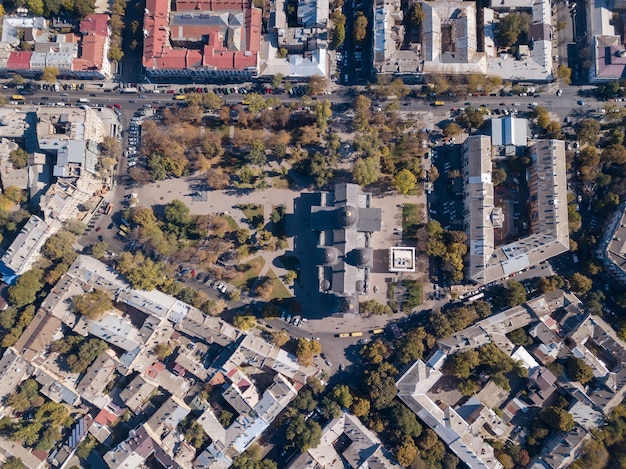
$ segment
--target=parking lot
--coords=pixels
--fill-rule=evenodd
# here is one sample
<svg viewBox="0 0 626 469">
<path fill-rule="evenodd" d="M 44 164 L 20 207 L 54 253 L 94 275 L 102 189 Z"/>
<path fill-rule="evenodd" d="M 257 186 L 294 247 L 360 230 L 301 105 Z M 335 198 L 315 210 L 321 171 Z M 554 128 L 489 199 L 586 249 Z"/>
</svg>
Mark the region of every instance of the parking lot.
<svg viewBox="0 0 626 469">
<path fill-rule="evenodd" d="M 437 169 L 439 176 L 433 185 L 433 190 L 428 196 L 429 218 L 436 220 L 446 229 L 463 230 L 463 191 L 462 168 L 462 157 L 461 144 L 446 144 L 435 147 L 432 152 L 432 163 Z"/>
</svg>

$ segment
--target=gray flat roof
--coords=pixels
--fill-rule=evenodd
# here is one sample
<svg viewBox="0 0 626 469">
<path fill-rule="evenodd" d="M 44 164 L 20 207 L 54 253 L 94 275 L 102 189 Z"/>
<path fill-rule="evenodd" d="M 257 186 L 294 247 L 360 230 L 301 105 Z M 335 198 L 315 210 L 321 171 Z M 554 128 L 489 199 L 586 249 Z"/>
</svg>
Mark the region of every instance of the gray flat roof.
<svg viewBox="0 0 626 469">
<path fill-rule="evenodd" d="M 490 179 L 491 164 L 490 160 L 491 148 L 487 143 L 489 138 L 484 136 L 474 136 L 467 139 L 464 148 L 465 179 L 466 189 L 465 207 L 468 214 L 465 223 L 469 246 L 468 277 L 478 283 L 488 283 L 500 279 L 569 250 L 569 232 L 567 206 L 567 189 L 565 159 L 565 143 L 559 140 L 538 140 L 533 142 L 530 148 L 532 163 L 529 169 L 530 215 L 531 235 L 508 244 L 495 248 L 493 235 L 494 223 L 493 186 Z"/>
</svg>

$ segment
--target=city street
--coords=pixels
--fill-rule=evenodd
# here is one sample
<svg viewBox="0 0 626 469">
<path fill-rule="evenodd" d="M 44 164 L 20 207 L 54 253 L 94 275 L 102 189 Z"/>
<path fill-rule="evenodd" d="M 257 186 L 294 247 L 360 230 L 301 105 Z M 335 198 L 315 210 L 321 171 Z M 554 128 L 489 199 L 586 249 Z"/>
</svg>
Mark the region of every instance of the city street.
<svg viewBox="0 0 626 469">
<path fill-rule="evenodd" d="M 105 240 L 112 252 L 117 253 L 124 249 L 125 241 L 118 237 L 119 212 L 123 207 L 122 200 L 132 192 L 139 193 L 139 205 L 150 206 L 163 205 L 175 199 L 182 200 L 196 214 L 230 212 L 235 216 L 237 211 L 233 207 L 238 204 L 261 202 L 266 208 L 285 203 L 289 214 L 294 212 L 293 202 L 300 192 L 274 188 L 249 194 L 227 191 L 212 191 L 205 201 L 193 196 L 194 190 L 190 189 L 191 178 L 166 180 L 132 189 L 123 184 L 115 184 L 106 199 L 116 204 L 113 215 L 97 214 L 89 233 L 80 240 L 85 245 L 95 244 L 99 239 Z M 383 327 L 391 321 L 397 321 L 406 315 L 359 317 L 327 317 L 320 311 L 320 315 L 310 315 L 308 321 L 297 327 L 280 319 L 264 320 L 265 324 L 273 329 L 285 328 L 292 337 L 319 338 L 331 367 L 319 356 L 315 363 L 322 369 L 333 373 L 339 365 L 349 366 L 354 357 L 350 356 L 358 342 L 372 340 L 371 330 Z M 433 125 L 450 119 L 450 108 L 484 105 L 493 108 L 515 108 L 521 111 L 528 111 L 530 103 L 536 103 L 547 108 L 562 119 L 567 116 L 578 117 L 588 111 L 603 107 L 603 102 L 585 96 L 585 106 L 578 105 L 578 87 L 562 86 L 562 96 L 556 97 L 556 86 L 551 86 L 549 91 L 542 91 L 540 97 L 526 96 L 481 96 L 446 98 L 445 106 L 433 107 L 430 99 L 403 98 L 399 113 L 423 113 Z M 173 95 L 165 93 L 125 94 L 106 92 L 96 84 L 87 83 L 84 90 L 67 90 L 65 105 L 77 104 L 80 98 L 90 99 L 89 105 L 108 106 L 119 103 L 121 129 L 126 130 L 134 113 L 148 105 L 158 106 L 173 103 Z M 407 201 L 426 204 L 425 195 L 421 201 L 407 196 L 374 198 L 374 204 L 384 209 L 383 231 L 374 236 L 375 248 L 380 261 L 390 245 L 397 244 L 393 228 L 401 222 L 401 205 Z M 389 275 L 387 271 L 372 272 L 372 285 L 378 285 L 377 294 L 371 293 L 379 302 L 385 302 L 386 285 Z M 348 103 L 353 99 L 349 94 L 349 88 L 340 86 L 332 94 L 317 98 L 341 104 Z M 446 295 L 436 301 L 430 298 L 432 289 L 427 282 L 424 288 L 425 301 L 420 310 L 437 309 L 449 301 Z M 26 102 L 43 103 L 42 96 L 47 96 L 49 103 L 57 102 L 56 93 L 40 90 L 26 97 Z M 202 291 L 216 299 L 219 294 L 214 289 L 193 279 L 186 279 L 187 284 Z M 543 268 L 520 275 L 519 279 L 552 273 L 548 265 Z M 227 104 L 242 103 L 243 94 L 221 95 Z M 125 181 L 126 161 L 121 159 L 117 181 Z M 285 103 L 296 102 L 299 98 L 284 94 L 275 96 Z M 336 335 L 346 332 L 363 332 L 361 337 L 340 338 Z M 10 100 L 16 89 L 2 89 L 0 93 Z M 251 300 L 247 298 L 243 301 L 231 304 L 231 308 L 239 308 Z M 121 148 L 128 147 L 125 131 Z M 289 249 L 294 248 L 291 237 Z M 172 84 L 172 90 L 180 88 Z"/>
</svg>

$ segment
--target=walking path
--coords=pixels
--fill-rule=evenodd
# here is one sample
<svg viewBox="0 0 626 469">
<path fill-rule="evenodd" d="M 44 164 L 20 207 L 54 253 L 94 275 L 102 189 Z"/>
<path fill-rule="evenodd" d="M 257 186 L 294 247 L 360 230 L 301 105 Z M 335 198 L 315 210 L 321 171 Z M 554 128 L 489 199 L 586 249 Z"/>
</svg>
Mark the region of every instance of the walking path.
<svg viewBox="0 0 626 469">
<path fill-rule="evenodd" d="M 240 226 L 244 226 L 247 219 L 243 212 L 235 206 L 249 204 L 263 205 L 265 221 L 269 221 L 274 206 L 285 205 L 287 214 L 294 214 L 294 202 L 304 191 L 297 191 L 286 189 L 269 188 L 264 190 L 245 191 L 241 190 L 209 191 L 205 200 L 201 200 L 190 187 L 196 178 L 190 177 L 185 179 L 170 179 L 145 185 L 132 190 L 139 194 L 139 206 L 162 206 L 176 199 L 180 200 L 189 206 L 191 214 L 225 213 L 233 217 Z M 375 265 L 370 274 L 370 288 L 367 299 L 374 299 L 381 303 L 386 304 L 387 282 L 392 275 L 388 270 L 388 247 L 402 245 L 402 236 L 393 228 L 402 227 L 402 203 L 425 203 L 425 197 L 391 195 L 377 196 L 372 199 L 372 206 L 382 208 L 382 230 L 372 236 L 372 247 L 375 252 Z M 276 259 L 288 252 L 294 252 L 294 237 L 288 237 L 288 249 L 276 251 L 262 251 L 241 260 L 241 264 L 260 256 L 266 261 L 259 275 L 264 277 L 270 269 L 280 278 L 288 272 Z M 404 278 L 415 278 L 421 275 L 419 271 L 414 274 L 403 274 Z M 305 220 L 293 220 L 297 224 L 304 226 Z M 425 285 L 425 299 L 430 289 Z M 309 250 L 308 246 L 301 246 L 299 250 Z M 287 287 L 293 295 L 293 287 Z"/>
</svg>

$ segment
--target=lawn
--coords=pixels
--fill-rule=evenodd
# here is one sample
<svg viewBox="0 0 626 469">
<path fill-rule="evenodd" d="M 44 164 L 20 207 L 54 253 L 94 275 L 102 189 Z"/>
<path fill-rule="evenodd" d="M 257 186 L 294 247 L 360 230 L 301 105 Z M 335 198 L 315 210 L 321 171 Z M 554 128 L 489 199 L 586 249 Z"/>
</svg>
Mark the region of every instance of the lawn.
<svg viewBox="0 0 626 469">
<path fill-rule="evenodd" d="M 423 286 L 422 282 L 415 280 L 407 280 L 402 280 L 402 284 L 406 290 L 406 298 L 402 306 L 403 312 L 410 312 L 414 308 L 421 305 L 423 301 Z"/>
<path fill-rule="evenodd" d="M 268 269 L 266 276 L 273 280 L 273 288 L 272 293 L 270 299 L 279 299 L 290 298 L 292 295 L 282 282 L 273 271 L 272 269 Z"/>
<path fill-rule="evenodd" d="M 229 282 L 233 285 L 239 288 L 250 287 L 249 283 L 254 282 L 259 275 L 265 263 L 265 259 L 260 256 L 250 260 L 250 261 L 245 264 L 238 266 L 239 273 Z"/>
<path fill-rule="evenodd" d="M 403 239 L 414 239 L 417 231 L 423 224 L 423 211 L 424 207 L 423 204 L 412 204 L 404 203 L 402 210 L 402 219 Z"/>
<path fill-rule="evenodd" d="M 247 220 L 250 225 L 254 227 L 264 222 L 264 209 L 263 205 L 249 204 L 239 205 L 237 206 L 243 213 Z"/>
<path fill-rule="evenodd" d="M 275 176 L 271 178 L 271 185 L 273 188 L 280 189 L 289 189 L 289 182 L 286 176 Z"/>
<path fill-rule="evenodd" d="M 223 214 L 218 216 L 223 219 L 227 222 L 229 227 L 229 231 L 235 231 L 239 229 L 239 226 L 234 218 L 229 215 L 225 215 Z"/>
</svg>

